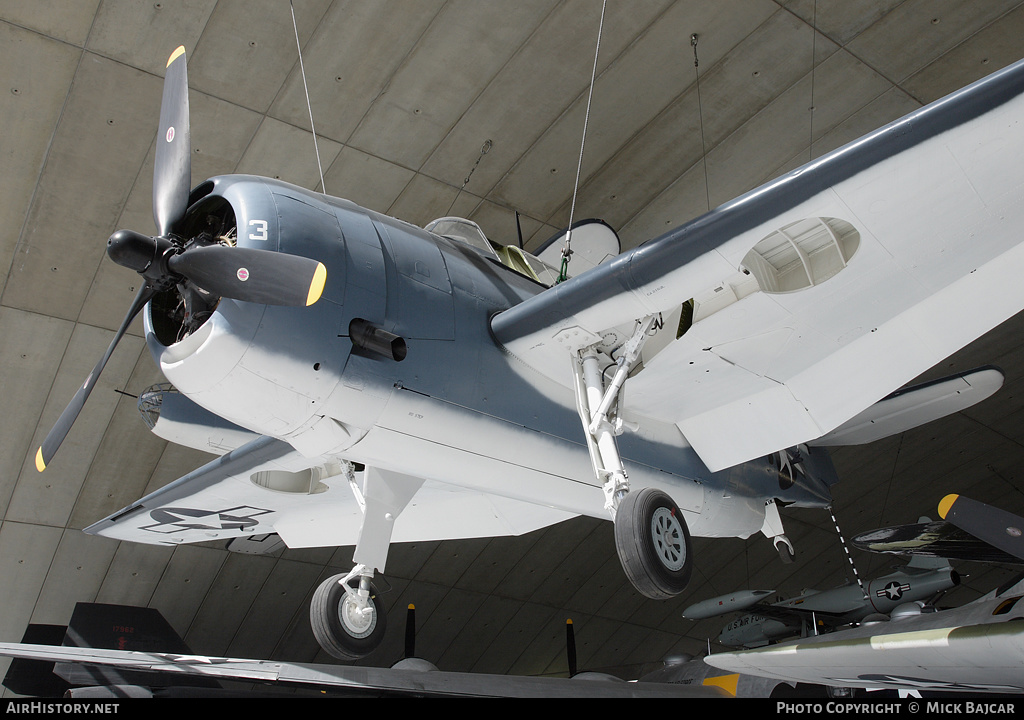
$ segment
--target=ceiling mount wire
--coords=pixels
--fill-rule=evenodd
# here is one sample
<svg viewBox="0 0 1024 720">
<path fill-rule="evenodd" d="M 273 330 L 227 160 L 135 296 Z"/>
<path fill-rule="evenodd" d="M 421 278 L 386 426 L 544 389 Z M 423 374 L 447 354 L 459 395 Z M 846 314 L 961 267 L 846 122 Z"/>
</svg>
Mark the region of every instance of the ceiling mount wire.
<svg viewBox="0 0 1024 720">
<path fill-rule="evenodd" d="M 563 282 L 567 279 L 568 264 L 571 257 L 571 240 L 572 228 L 581 172 L 585 143 L 589 121 L 599 55 L 601 38 L 604 24 L 607 0 L 603 0 L 602 5 L 588 98 L 587 102 L 579 156 L 571 203 L 570 212 L 565 241 L 562 251 L 560 272 L 555 284 Z"/>
<path fill-rule="evenodd" d="M 445 215 L 450 215 L 453 207 L 470 180 L 472 175 L 485 155 L 489 152 L 493 145 L 492 139 L 487 139 L 481 147 L 479 155 L 464 180 L 462 185 L 459 189 L 452 201 Z"/>
<path fill-rule="evenodd" d="M 321 192 L 326 193 L 326 188 L 318 145 L 317 136 L 313 120 L 313 116 L 308 89 L 302 56 L 301 45 L 298 32 L 293 0 L 289 0 L 293 25 L 297 47 L 300 67 L 300 72 L 302 77 L 306 100 L 310 121 L 321 186 Z"/>
<path fill-rule="evenodd" d="M 814 0 L 812 11 L 812 20 L 811 24 L 812 34 L 810 92 L 809 121 L 809 161 L 813 159 L 813 146 L 814 134 L 813 121 L 815 109 L 814 99 L 815 83 L 815 72 L 816 38 L 817 34 L 816 25 L 816 16 L 817 0 Z"/>
<path fill-rule="evenodd" d="M 698 102 L 698 110 L 700 131 L 702 147 L 702 161 L 705 183 L 706 202 L 708 212 L 711 209 L 707 160 L 707 156 L 700 88 L 699 77 L 699 62 L 697 48 L 699 36 L 696 32 L 691 35 L 691 46 L 693 50 L 695 74 L 695 83 Z"/>
</svg>

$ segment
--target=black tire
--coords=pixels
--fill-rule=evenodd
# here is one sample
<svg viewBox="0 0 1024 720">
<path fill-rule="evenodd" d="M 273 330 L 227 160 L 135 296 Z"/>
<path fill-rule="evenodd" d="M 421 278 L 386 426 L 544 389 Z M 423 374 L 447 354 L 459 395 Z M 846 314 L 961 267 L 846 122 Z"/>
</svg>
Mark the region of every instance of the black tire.
<svg viewBox="0 0 1024 720">
<path fill-rule="evenodd" d="M 625 574 L 636 589 L 650 599 L 666 599 L 674 597 L 685 589 L 691 577 L 693 561 L 689 532 L 680 510 L 667 494 L 654 488 L 645 488 L 627 493 L 619 503 L 614 524 L 616 548 Z"/>
<path fill-rule="evenodd" d="M 357 626 L 347 619 L 344 612 L 352 606 L 346 603 L 347 594 L 339 581 L 345 576 L 340 574 L 327 579 L 317 589 L 310 604 L 310 621 L 315 638 L 324 651 L 337 659 L 349 661 L 361 659 L 369 654 L 379 646 L 385 635 L 387 614 L 374 586 L 370 584 L 370 595 L 373 611 L 370 620 Z M 358 578 L 349 581 L 349 587 L 358 588 Z"/>
<path fill-rule="evenodd" d="M 786 542 L 779 541 L 774 544 L 781 560 L 785 564 L 789 564 L 793 563 L 795 559 L 795 555 L 793 551 Z"/>
</svg>

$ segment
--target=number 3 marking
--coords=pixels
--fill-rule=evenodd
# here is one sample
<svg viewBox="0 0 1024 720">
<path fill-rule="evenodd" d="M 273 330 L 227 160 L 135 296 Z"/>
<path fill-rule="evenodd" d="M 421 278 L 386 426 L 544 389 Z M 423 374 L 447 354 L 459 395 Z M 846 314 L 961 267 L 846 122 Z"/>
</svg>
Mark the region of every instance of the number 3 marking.
<svg viewBox="0 0 1024 720">
<path fill-rule="evenodd" d="M 249 226 L 254 229 L 249 233 L 248 240 L 264 241 L 268 240 L 268 225 L 266 220 L 249 220 Z"/>
</svg>

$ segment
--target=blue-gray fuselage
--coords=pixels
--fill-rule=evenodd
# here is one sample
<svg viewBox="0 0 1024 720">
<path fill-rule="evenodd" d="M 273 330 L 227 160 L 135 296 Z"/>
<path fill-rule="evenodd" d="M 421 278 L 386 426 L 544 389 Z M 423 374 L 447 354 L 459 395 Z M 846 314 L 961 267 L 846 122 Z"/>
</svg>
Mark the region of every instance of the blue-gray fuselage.
<svg viewBox="0 0 1024 720">
<path fill-rule="evenodd" d="M 208 320 L 187 332 L 166 330 L 155 302 L 146 321 L 150 348 L 168 379 L 199 405 L 251 431 L 284 439 L 311 458 L 332 456 L 581 514 L 607 518 L 600 485 L 592 468 L 572 388 L 569 352 L 566 357 L 566 383 L 558 384 L 524 366 L 497 343 L 490 333 L 491 317 L 543 291 L 545 287 L 459 239 L 444 237 L 344 201 L 273 180 L 248 176 L 222 176 L 194 189 L 189 217 L 196 228 L 211 214 L 236 228 L 237 245 L 316 258 L 327 267 L 327 282 L 320 301 L 307 308 L 265 306 L 222 299 Z M 695 536 L 747 536 L 762 528 L 765 501 L 820 507 L 829 504 L 828 486 L 837 480 L 826 451 L 813 449 L 777 454 L 713 474 L 705 467 L 675 426 L 636 414 L 639 431 L 623 433 L 617 440 L 632 485 L 662 487 L 676 500 Z M 354 346 L 348 329 L 355 318 L 403 339 L 408 353 L 400 362 Z"/>
</svg>

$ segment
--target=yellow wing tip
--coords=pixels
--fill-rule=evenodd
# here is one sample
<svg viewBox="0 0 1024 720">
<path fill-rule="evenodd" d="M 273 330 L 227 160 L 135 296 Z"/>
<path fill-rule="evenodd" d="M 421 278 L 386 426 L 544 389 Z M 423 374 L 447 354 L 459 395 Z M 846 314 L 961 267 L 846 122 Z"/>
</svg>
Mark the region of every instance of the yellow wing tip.
<svg viewBox="0 0 1024 720">
<path fill-rule="evenodd" d="M 321 295 L 325 286 L 326 278 L 326 268 L 322 263 L 318 263 L 317 267 L 310 285 L 306 305 L 309 306 L 317 302 Z"/>
<path fill-rule="evenodd" d="M 40 446 L 37 451 L 35 458 L 35 463 L 36 467 L 39 472 L 43 472 L 46 467 L 42 452 L 42 447 Z"/>
<path fill-rule="evenodd" d="M 185 49 L 183 45 L 175 49 L 168 59 L 166 67 L 168 67 L 180 56 L 184 55 Z"/>
<path fill-rule="evenodd" d="M 949 494 L 941 500 L 938 507 L 938 511 L 941 518 L 945 519 L 949 511 L 958 498 L 958 494 Z"/>
<path fill-rule="evenodd" d="M 730 674 L 732 675 L 708 677 L 701 683 L 706 686 L 718 687 L 721 688 L 734 697 L 737 696 L 739 676 L 738 674 Z"/>
</svg>

